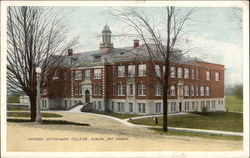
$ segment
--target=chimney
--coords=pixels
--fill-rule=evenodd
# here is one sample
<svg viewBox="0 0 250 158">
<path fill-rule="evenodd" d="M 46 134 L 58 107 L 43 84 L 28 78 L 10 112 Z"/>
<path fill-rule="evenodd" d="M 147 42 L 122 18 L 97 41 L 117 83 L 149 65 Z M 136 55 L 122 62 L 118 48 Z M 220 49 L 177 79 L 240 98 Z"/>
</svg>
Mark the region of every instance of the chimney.
<svg viewBox="0 0 250 158">
<path fill-rule="evenodd" d="M 73 56 L 73 49 L 68 49 L 68 56 Z"/>
<path fill-rule="evenodd" d="M 139 40 L 137 39 L 132 40 L 134 41 L 134 48 L 138 47 L 139 45 Z"/>
</svg>

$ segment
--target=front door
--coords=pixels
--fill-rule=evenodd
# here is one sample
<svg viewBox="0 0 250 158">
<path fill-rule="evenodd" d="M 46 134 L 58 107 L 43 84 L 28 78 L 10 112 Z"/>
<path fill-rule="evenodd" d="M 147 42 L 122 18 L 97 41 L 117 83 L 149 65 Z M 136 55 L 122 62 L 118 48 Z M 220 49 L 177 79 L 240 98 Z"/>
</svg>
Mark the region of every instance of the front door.
<svg viewBox="0 0 250 158">
<path fill-rule="evenodd" d="M 90 102 L 90 94 L 89 90 L 86 90 L 85 93 L 85 102 L 88 103 Z"/>
<path fill-rule="evenodd" d="M 182 110 L 182 102 L 179 102 L 179 112 L 183 111 Z"/>
</svg>

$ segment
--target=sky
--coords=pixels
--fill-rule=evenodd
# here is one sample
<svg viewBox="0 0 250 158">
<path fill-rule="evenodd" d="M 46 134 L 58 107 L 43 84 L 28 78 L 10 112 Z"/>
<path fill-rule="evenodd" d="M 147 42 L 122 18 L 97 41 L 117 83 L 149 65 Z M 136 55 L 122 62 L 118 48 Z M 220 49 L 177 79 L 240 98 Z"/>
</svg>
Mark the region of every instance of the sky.
<svg viewBox="0 0 250 158">
<path fill-rule="evenodd" d="M 190 55 L 194 56 L 203 57 L 206 61 L 225 65 L 225 85 L 241 84 L 244 81 L 242 76 L 243 72 L 242 58 L 243 54 L 242 30 L 238 28 L 232 16 L 234 11 L 232 7 L 203 7 L 197 9 L 197 11 L 193 14 L 189 32 L 185 37 L 189 46 L 198 47 L 197 51 Z M 118 48 L 133 45 L 133 39 L 123 38 L 122 39 L 115 36 L 116 35 L 124 33 L 124 26 L 119 22 L 112 18 L 107 12 L 108 7 L 94 7 L 63 7 L 62 15 L 65 19 L 66 25 L 72 35 L 79 35 L 79 45 L 74 49 L 74 53 L 83 52 L 93 50 L 98 50 L 101 37 L 101 31 L 106 23 L 109 25 L 113 35 L 112 40 L 114 47 Z M 158 22 L 162 20 L 165 14 L 165 9 L 161 7 L 145 7 L 143 8 L 138 8 L 151 18 L 154 22 Z M 122 9 L 121 7 L 117 7 L 117 9 Z M 58 9 L 62 9 L 60 6 Z"/>
</svg>

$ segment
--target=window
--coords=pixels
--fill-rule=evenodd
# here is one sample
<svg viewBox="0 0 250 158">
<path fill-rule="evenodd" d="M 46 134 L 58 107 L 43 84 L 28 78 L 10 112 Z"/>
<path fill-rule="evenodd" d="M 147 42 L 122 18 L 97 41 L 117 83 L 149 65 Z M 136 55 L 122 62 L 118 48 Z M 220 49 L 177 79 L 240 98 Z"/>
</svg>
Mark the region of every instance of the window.
<svg viewBox="0 0 250 158">
<path fill-rule="evenodd" d="M 199 87 L 198 86 L 194 86 L 196 87 L 196 96 L 199 96 Z"/>
<path fill-rule="evenodd" d="M 164 66 L 162 67 L 163 71 L 163 77 L 165 74 L 166 70 L 166 66 Z"/>
<path fill-rule="evenodd" d="M 74 85 L 74 94 L 77 95 L 78 95 L 78 86 L 76 85 Z"/>
<path fill-rule="evenodd" d="M 128 95 L 132 96 L 134 94 L 133 91 L 133 84 L 129 84 L 129 94 Z"/>
<path fill-rule="evenodd" d="M 75 71 L 74 75 L 75 73 L 74 78 L 76 80 L 82 80 L 82 71 Z"/>
<path fill-rule="evenodd" d="M 82 95 L 82 85 L 79 85 L 79 94 Z"/>
<path fill-rule="evenodd" d="M 53 78 L 52 79 L 54 80 L 59 79 L 59 72 L 57 71 L 56 70 L 53 74 Z"/>
<path fill-rule="evenodd" d="M 176 111 L 176 102 L 171 102 L 171 111 Z"/>
<path fill-rule="evenodd" d="M 175 96 L 176 92 L 175 91 L 175 86 L 171 86 L 170 89 L 171 93 L 170 91 L 170 96 Z"/>
<path fill-rule="evenodd" d="M 101 77 L 101 69 L 95 69 L 94 72 L 94 79 L 100 79 Z"/>
<path fill-rule="evenodd" d="M 161 103 L 156 103 L 155 106 L 156 104 L 155 111 L 156 113 L 160 113 L 161 111 Z"/>
<path fill-rule="evenodd" d="M 199 78 L 199 69 L 197 67 L 196 72 L 196 80 L 200 79 Z"/>
<path fill-rule="evenodd" d="M 206 106 L 209 111 L 210 108 L 210 101 L 206 101 Z"/>
<path fill-rule="evenodd" d="M 124 112 L 124 103 L 122 102 L 117 102 L 117 111 L 120 112 Z"/>
<path fill-rule="evenodd" d="M 158 83 L 158 84 L 155 85 L 155 96 L 162 96 L 162 91 L 163 93 L 162 89 L 162 85 Z"/>
<path fill-rule="evenodd" d="M 189 111 L 189 102 L 185 102 L 185 106 L 184 107 L 185 111 Z"/>
<path fill-rule="evenodd" d="M 90 80 L 90 70 L 85 70 L 85 80 Z"/>
<path fill-rule="evenodd" d="M 125 90 L 126 92 L 125 88 L 125 84 L 120 84 L 122 83 L 118 84 L 117 83 L 118 91 L 118 96 L 125 96 Z"/>
<path fill-rule="evenodd" d="M 146 107 L 145 103 L 142 103 L 142 113 L 146 113 Z"/>
<path fill-rule="evenodd" d="M 190 86 L 191 92 L 191 96 L 194 96 L 194 86 L 192 85 Z"/>
<path fill-rule="evenodd" d="M 170 72 L 171 70 L 170 74 L 171 78 L 175 78 L 176 76 L 176 68 L 172 66 L 171 65 Z"/>
<path fill-rule="evenodd" d="M 186 85 L 184 87 L 184 96 L 189 96 L 189 87 L 190 86 Z"/>
<path fill-rule="evenodd" d="M 220 73 L 219 72 L 215 72 L 215 81 L 220 81 Z"/>
<path fill-rule="evenodd" d="M 206 86 L 206 96 L 210 96 L 210 87 L 208 86 Z"/>
<path fill-rule="evenodd" d="M 129 102 L 129 112 L 132 113 L 133 111 L 133 103 Z"/>
<path fill-rule="evenodd" d="M 204 86 L 200 86 L 200 96 L 204 96 Z"/>
<path fill-rule="evenodd" d="M 101 101 L 98 101 L 98 109 L 101 110 L 102 109 L 101 105 Z"/>
<path fill-rule="evenodd" d="M 67 100 L 64 100 L 64 106 L 67 107 Z"/>
<path fill-rule="evenodd" d="M 195 104 L 194 100 L 192 103 L 192 110 L 194 110 Z"/>
<path fill-rule="evenodd" d="M 195 79 L 195 69 L 191 69 L 191 78 L 194 79 Z"/>
<path fill-rule="evenodd" d="M 114 101 L 112 101 L 111 110 L 114 111 Z"/>
<path fill-rule="evenodd" d="M 183 69 L 182 68 L 178 68 L 178 78 L 182 78 L 183 76 Z"/>
<path fill-rule="evenodd" d="M 208 80 L 208 82 L 211 78 L 210 79 L 211 75 L 210 77 L 210 71 L 206 71 L 206 80 Z"/>
<path fill-rule="evenodd" d="M 146 96 L 146 85 L 142 83 L 138 84 L 138 96 Z"/>
<path fill-rule="evenodd" d="M 96 101 L 93 101 L 93 109 L 97 110 L 96 109 Z"/>
<path fill-rule="evenodd" d="M 69 78 L 68 73 L 69 72 L 64 72 L 64 80 L 67 80 Z"/>
<path fill-rule="evenodd" d="M 42 106 L 41 104 L 42 108 L 47 108 L 47 100 L 42 100 Z"/>
<path fill-rule="evenodd" d="M 141 104 L 143 103 L 138 103 L 138 113 L 141 113 L 142 111 L 142 105 Z"/>
<path fill-rule="evenodd" d="M 128 75 L 129 77 L 133 77 L 135 74 L 135 65 L 128 65 Z"/>
<path fill-rule="evenodd" d="M 125 75 L 125 66 L 118 66 L 118 77 L 124 77 Z"/>
<path fill-rule="evenodd" d="M 212 101 L 212 108 L 215 109 L 215 101 Z"/>
<path fill-rule="evenodd" d="M 146 76 L 146 64 L 140 64 L 139 67 L 139 76 Z"/>
<path fill-rule="evenodd" d="M 96 95 L 101 95 L 102 93 L 101 85 L 99 84 L 93 84 L 93 94 Z"/>
<path fill-rule="evenodd" d="M 201 108 L 204 108 L 205 105 L 205 101 L 201 101 Z"/>
<path fill-rule="evenodd" d="M 184 68 L 184 78 L 187 79 L 189 78 L 189 68 Z"/>
<path fill-rule="evenodd" d="M 159 65 L 155 65 L 155 75 L 158 77 L 162 76 L 161 75 L 160 66 Z"/>
</svg>

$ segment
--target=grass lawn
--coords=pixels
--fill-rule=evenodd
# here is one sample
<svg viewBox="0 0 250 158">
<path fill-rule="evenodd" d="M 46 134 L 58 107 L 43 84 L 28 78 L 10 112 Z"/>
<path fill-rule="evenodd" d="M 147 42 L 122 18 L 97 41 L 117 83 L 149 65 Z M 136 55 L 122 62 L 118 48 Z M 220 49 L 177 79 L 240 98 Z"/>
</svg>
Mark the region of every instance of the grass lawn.
<svg viewBox="0 0 250 158">
<path fill-rule="evenodd" d="M 218 130 L 223 131 L 227 131 L 242 132 L 243 130 L 243 118 L 242 113 L 224 112 L 211 112 L 207 113 L 192 113 L 184 115 L 180 115 L 170 116 L 168 118 L 168 126 L 173 127 L 194 128 L 199 129 Z M 144 125 L 155 126 L 154 121 L 152 118 L 145 118 L 143 119 L 139 119 L 128 121 L 132 123 Z M 163 126 L 162 125 L 163 120 L 162 117 L 157 117 L 159 118 L 158 122 L 159 126 Z"/>
<path fill-rule="evenodd" d="M 7 112 L 7 117 L 30 117 L 30 112 Z M 62 115 L 51 113 L 43 113 L 42 111 L 41 116 L 44 117 L 62 117 Z"/>
<path fill-rule="evenodd" d="M 225 101 L 226 107 L 228 110 L 229 111 L 233 111 L 242 112 L 243 110 L 243 100 L 241 99 L 239 99 L 235 96 L 225 96 Z"/>
<path fill-rule="evenodd" d="M 163 133 L 162 128 L 148 128 L 150 129 L 157 132 L 157 133 L 167 135 L 174 136 L 172 135 L 177 136 L 189 136 L 198 137 L 212 139 L 216 139 L 231 140 L 238 140 L 242 141 L 243 139 L 243 137 L 241 136 L 224 136 L 212 134 L 202 134 L 194 133 L 182 132 L 178 132 L 172 131 L 164 132 Z"/>
<path fill-rule="evenodd" d="M 126 114 L 112 113 L 97 112 L 90 112 L 92 113 L 106 115 L 113 117 L 114 117 L 122 119 L 130 118 L 139 116 L 143 116 L 142 115 L 130 114 Z"/>
</svg>

